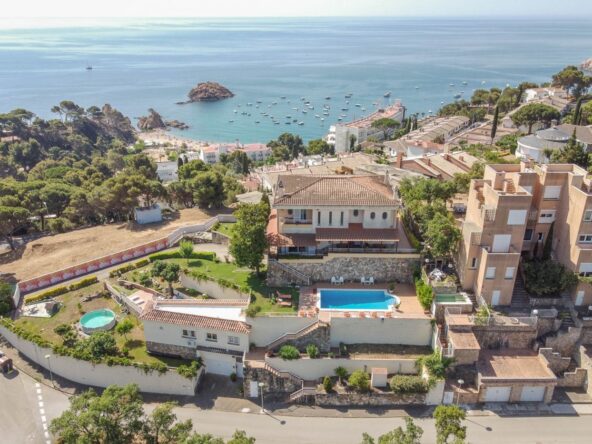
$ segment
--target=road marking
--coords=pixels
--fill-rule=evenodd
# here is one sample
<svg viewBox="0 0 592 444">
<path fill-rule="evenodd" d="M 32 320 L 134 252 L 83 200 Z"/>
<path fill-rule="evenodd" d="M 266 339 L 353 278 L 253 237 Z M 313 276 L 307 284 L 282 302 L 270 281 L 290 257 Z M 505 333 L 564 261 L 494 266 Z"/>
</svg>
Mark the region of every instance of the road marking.
<svg viewBox="0 0 592 444">
<path fill-rule="evenodd" d="M 40 384 L 39 383 L 35 383 L 35 387 L 38 388 L 40 388 Z"/>
<path fill-rule="evenodd" d="M 42 401 L 39 401 L 38 404 L 40 408 L 43 408 L 44 405 Z"/>
<path fill-rule="evenodd" d="M 36 390 L 37 394 L 41 394 L 42 392 L 41 388 L 37 388 Z"/>
<path fill-rule="evenodd" d="M 40 409 L 40 413 L 41 415 L 45 415 L 45 413 L 44 409 Z"/>
<path fill-rule="evenodd" d="M 38 394 L 38 400 L 41 401 L 43 400 L 43 398 L 41 394 Z"/>
<path fill-rule="evenodd" d="M 41 416 L 41 419 L 43 423 L 47 422 L 46 416 Z"/>
<path fill-rule="evenodd" d="M 47 431 L 47 425 L 46 423 L 42 423 L 43 430 L 46 431 Z"/>
<path fill-rule="evenodd" d="M 49 439 L 49 434 L 46 430 L 44 433 L 45 438 Z"/>
</svg>

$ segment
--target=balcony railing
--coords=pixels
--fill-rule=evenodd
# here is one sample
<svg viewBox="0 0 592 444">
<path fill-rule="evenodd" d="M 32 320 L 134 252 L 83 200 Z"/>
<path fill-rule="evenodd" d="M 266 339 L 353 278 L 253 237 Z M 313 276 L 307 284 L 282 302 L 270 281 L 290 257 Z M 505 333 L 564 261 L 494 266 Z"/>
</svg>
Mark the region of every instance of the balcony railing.
<svg viewBox="0 0 592 444">
<path fill-rule="evenodd" d="M 324 253 L 386 253 L 393 253 L 402 252 L 398 249 L 393 247 L 378 248 L 364 247 L 327 247 L 316 251 Z"/>
<path fill-rule="evenodd" d="M 482 210 L 482 216 L 484 220 L 485 221 L 489 222 L 493 222 L 495 219 L 496 213 L 496 209 L 494 208 L 485 208 L 485 206 Z"/>
<path fill-rule="evenodd" d="M 282 217 L 284 218 L 280 218 L 280 221 L 285 224 L 305 225 L 309 225 L 312 224 L 312 219 L 304 219 L 292 218 Z"/>
</svg>

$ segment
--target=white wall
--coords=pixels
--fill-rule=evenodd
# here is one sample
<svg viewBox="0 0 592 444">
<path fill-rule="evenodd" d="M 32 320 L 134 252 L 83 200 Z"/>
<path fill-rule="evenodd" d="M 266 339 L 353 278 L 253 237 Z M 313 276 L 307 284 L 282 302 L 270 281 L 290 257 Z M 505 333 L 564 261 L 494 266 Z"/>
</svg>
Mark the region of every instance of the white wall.
<svg viewBox="0 0 592 444">
<path fill-rule="evenodd" d="M 179 280 L 182 286 L 199 291 L 206 294 L 211 297 L 218 299 L 245 299 L 249 297 L 234 289 L 222 287 L 214 281 L 199 281 L 181 272 Z"/>
<path fill-rule="evenodd" d="M 294 333 L 316 322 L 316 319 L 293 316 L 259 316 L 254 318 L 247 318 L 247 323 L 251 325 L 250 342 L 255 344 L 259 347 L 267 345 L 286 333 Z"/>
<path fill-rule="evenodd" d="M 417 370 L 414 359 L 358 359 L 336 358 L 327 358 L 315 359 L 303 358 L 295 360 L 284 360 L 278 357 L 266 358 L 266 362 L 277 370 L 290 372 L 307 381 L 312 381 L 325 376 L 334 376 L 334 369 L 339 366 L 343 366 L 350 373 L 356 370 L 364 370 L 370 373 L 372 368 L 386 368 L 389 374 L 401 373 L 404 374 L 417 374 Z"/>
<path fill-rule="evenodd" d="M 24 355 L 44 368 L 48 367 L 46 355 L 51 355 L 50 361 L 51 371 L 56 375 L 81 384 L 99 387 L 106 387 L 114 384 L 118 385 L 137 384 L 141 392 L 175 395 L 184 395 L 193 396 L 199 377 L 188 379 L 181 376 L 173 369 L 162 375 L 155 371 L 147 373 L 140 369 L 129 366 L 109 366 L 105 364 L 94 364 L 65 356 L 55 355 L 51 349 L 40 347 L 33 343 L 20 338 L 2 326 L 0 326 L 0 333 L 16 348 Z"/>
<path fill-rule="evenodd" d="M 162 214 L 161 209 L 159 205 L 156 205 L 150 208 L 142 209 L 137 208 L 133 211 L 135 211 L 135 219 L 138 224 L 145 224 L 158 222 L 162 221 Z"/>
<path fill-rule="evenodd" d="M 248 335 L 241 333 L 229 332 L 212 329 L 207 329 L 191 326 L 185 326 L 173 324 L 168 324 L 152 321 L 143 320 L 144 332 L 146 341 L 188 347 L 194 347 L 198 346 L 209 347 L 213 347 L 227 350 L 242 351 L 248 350 L 249 346 L 249 339 Z M 238 346 L 234 345 L 228 344 L 228 336 L 233 336 L 238 337 L 240 342 Z M 213 333 L 217 334 L 217 342 L 206 341 L 206 333 Z M 191 330 L 195 331 L 196 338 L 183 336 L 183 330 Z"/>
<path fill-rule="evenodd" d="M 375 344 L 393 344 L 427 346 L 431 345 L 432 327 L 429 319 L 383 318 L 385 319 L 363 318 L 331 318 L 331 346 L 338 347 L 340 343 L 351 344 L 360 344 L 364 343 Z"/>
<path fill-rule="evenodd" d="M 371 207 L 364 207 L 343 206 L 339 207 L 326 207 L 313 209 L 313 228 L 343 228 L 347 227 L 349 223 L 363 223 L 365 228 L 390 228 L 394 226 L 395 211 L 391 208 Z M 360 212 L 357 218 L 353 216 L 353 210 L 357 209 Z M 343 225 L 340 224 L 342 210 L 344 213 L 344 220 Z M 318 223 L 318 212 L 321 211 L 321 224 Z M 329 212 L 332 212 L 332 224 L 329 224 Z M 374 220 L 370 218 L 370 212 L 374 212 L 376 216 Z M 387 219 L 382 219 L 382 212 L 387 212 Z"/>
</svg>

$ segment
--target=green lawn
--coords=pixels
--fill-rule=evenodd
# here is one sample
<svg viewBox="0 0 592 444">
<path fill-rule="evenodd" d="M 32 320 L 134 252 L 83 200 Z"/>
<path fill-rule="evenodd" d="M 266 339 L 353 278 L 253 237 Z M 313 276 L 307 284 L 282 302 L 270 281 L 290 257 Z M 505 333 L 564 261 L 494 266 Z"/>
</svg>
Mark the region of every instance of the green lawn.
<svg viewBox="0 0 592 444">
<path fill-rule="evenodd" d="M 121 321 L 122 314 L 121 307 L 110 297 L 101 297 L 85 302 L 81 301 L 82 297 L 96 294 L 103 289 L 103 283 L 97 283 L 85 288 L 63 294 L 53 299 L 62 303 L 59 312 L 50 318 L 21 317 L 14 323 L 29 331 L 37 333 L 50 342 L 61 345 L 62 339 L 54 330 L 59 324 L 76 324 L 84 313 L 103 308 L 111 309 Z M 132 331 L 127 335 L 127 339 L 113 332 L 120 350 L 124 347 L 128 348 L 130 357 L 139 362 L 148 363 L 161 361 L 170 366 L 177 366 L 182 363 L 188 363 L 178 359 L 153 356 L 147 354 L 141 322 L 135 316 L 127 315 L 136 324 Z"/>
<path fill-rule="evenodd" d="M 235 226 L 237 224 L 233 223 L 219 223 L 215 230 L 213 231 L 216 231 L 225 235 L 229 237 L 231 237 Z"/>
<path fill-rule="evenodd" d="M 256 307 L 260 307 L 259 314 L 271 312 L 289 314 L 297 311 L 299 293 L 297 289 L 289 288 L 271 288 L 266 286 L 264 274 L 257 276 L 255 272 L 249 269 L 237 267 L 234 263 L 217 262 L 200 258 L 192 258 L 188 259 L 180 258 L 165 259 L 166 262 L 171 262 L 178 263 L 182 270 L 195 271 L 206 274 L 214 280 L 221 279 L 234 283 L 242 287 L 249 288 L 253 295 L 254 299 L 251 305 Z M 274 296 L 277 290 L 284 293 L 292 293 L 294 302 L 293 307 L 282 307 L 277 304 L 272 302 L 272 296 Z M 151 265 L 126 273 L 123 277 L 130 280 L 138 279 L 140 273 L 150 269 Z M 166 283 L 162 283 L 162 291 L 166 291 L 167 287 Z"/>
</svg>

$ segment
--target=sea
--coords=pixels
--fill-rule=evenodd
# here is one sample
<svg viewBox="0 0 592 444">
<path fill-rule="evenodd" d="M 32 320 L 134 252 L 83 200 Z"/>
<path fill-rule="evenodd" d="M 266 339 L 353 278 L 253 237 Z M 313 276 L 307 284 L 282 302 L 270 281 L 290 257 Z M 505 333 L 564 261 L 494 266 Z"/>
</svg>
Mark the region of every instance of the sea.
<svg viewBox="0 0 592 444">
<path fill-rule="evenodd" d="M 166 119 L 177 119 L 190 125 L 189 130 L 172 132 L 194 139 L 212 142 L 268 142 L 284 132 L 298 133 L 305 141 L 321 137 L 327 133 L 330 125 L 355 119 L 400 100 L 411 114 L 422 116 L 437 112 L 442 103 L 453 101 L 456 94 L 468 99 L 476 88 L 514 86 L 523 81 L 545 82 L 554 73 L 569 64 L 578 64 L 592 56 L 592 27 L 589 20 L 524 19 L 481 18 L 353 18 L 159 19 L 127 20 L 115 19 L 91 21 L 71 20 L 15 26 L 4 26 L 0 31 L 0 113 L 23 107 L 45 118 L 52 117 L 51 107 L 67 98 L 85 107 L 109 103 L 136 121 L 152 107 Z M 197 82 L 217 81 L 235 93 L 233 98 L 211 103 L 178 104 Z"/>
</svg>

